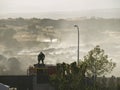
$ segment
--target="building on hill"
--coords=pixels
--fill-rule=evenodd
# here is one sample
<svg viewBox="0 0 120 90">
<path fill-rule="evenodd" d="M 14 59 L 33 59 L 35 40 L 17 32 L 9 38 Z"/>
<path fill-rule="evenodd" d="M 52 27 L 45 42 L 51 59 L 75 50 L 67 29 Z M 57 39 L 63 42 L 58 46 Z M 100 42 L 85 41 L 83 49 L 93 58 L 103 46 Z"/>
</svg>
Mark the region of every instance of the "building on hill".
<svg viewBox="0 0 120 90">
<path fill-rule="evenodd" d="M 10 88 L 14 88 L 13 87 L 17 89 L 15 90 L 54 90 L 54 87 L 51 86 L 49 80 L 49 75 L 55 74 L 56 72 L 56 66 L 48 65 L 35 64 L 35 65 L 29 67 L 27 71 L 27 74 L 29 75 L 1 75 L 0 78 L 0 83 L 2 83 L 3 83 L 3 85 L 1 84 L 0 86 L 0 90 L 8 90 L 10 89 L 6 89 L 10 87 Z M 5 86 L 4 85 L 4 84 L 9 85 L 9 87 Z M 1 89 L 2 88 L 7 88 L 5 89 Z"/>
</svg>

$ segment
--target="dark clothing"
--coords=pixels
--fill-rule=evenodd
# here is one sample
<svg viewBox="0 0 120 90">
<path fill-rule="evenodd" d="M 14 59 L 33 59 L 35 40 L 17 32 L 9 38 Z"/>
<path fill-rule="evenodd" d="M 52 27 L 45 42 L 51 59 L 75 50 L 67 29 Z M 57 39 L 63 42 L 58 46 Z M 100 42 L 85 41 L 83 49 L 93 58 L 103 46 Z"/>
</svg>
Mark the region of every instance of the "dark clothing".
<svg viewBox="0 0 120 90">
<path fill-rule="evenodd" d="M 40 52 L 40 54 L 38 56 L 38 61 L 39 65 L 41 60 L 43 65 L 44 63 L 45 56 L 44 53 Z"/>
</svg>

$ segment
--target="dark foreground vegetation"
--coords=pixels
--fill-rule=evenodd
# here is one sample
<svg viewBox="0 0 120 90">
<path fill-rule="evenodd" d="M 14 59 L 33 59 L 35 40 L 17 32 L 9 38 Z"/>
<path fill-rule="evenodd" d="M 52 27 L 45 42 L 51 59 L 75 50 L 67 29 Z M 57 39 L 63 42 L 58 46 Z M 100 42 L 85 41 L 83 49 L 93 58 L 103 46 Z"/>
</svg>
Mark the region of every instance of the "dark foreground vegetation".
<svg viewBox="0 0 120 90">
<path fill-rule="evenodd" d="M 107 85 L 107 78 L 103 77 L 99 78 L 96 76 L 99 76 L 112 71 L 112 70 L 115 66 L 115 63 L 108 59 L 108 58 L 107 54 L 106 56 L 103 49 L 99 49 L 101 48 L 98 46 L 96 46 L 93 50 L 89 51 L 88 55 L 85 56 L 83 60 L 85 61 L 80 61 L 78 65 L 76 62 L 74 62 L 70 64 L 63 63 L 61 64 L 57 64 L 57 73 L 52 75 L 51 78 L 51 83 L 55 88 L 57 90 L 119 90 L 113 88 L 117 88 L 115 85 L 114 87 L 115 82 L 113 81 L 115 80 L 114 77 L 111 78 L 109 82 L 113 84 L 112 85 L 108 83 Z M 119 88 L 119 85 L 118 87 Z"/>
</svg>

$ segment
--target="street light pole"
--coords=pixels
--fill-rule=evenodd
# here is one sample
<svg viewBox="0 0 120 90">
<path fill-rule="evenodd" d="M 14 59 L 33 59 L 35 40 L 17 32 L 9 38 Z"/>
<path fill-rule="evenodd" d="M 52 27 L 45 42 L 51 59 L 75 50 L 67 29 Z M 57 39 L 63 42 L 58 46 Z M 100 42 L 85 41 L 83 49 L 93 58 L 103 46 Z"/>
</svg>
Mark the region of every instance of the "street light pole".
<svg viewBox="0 0 120 90">
<path fill-rule="evenodd" d="M 77 62 L 79 66 L 79 26 L 78 25 L 74 25 L 74 27 L 76 27 L 78 31 L 78 44 L 77 57 Z"/>
</svg>

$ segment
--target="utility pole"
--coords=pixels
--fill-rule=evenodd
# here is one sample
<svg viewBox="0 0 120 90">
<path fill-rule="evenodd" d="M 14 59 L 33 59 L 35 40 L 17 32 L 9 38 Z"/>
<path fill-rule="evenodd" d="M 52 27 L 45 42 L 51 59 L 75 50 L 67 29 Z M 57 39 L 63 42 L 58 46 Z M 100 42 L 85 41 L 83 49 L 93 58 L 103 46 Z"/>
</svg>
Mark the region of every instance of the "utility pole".
<svg viewBox="0 0 120 90">
<path fill-rule="evenodd" d="M 77 62 L 79 66 L 79 26 L 78 25 L 74 25 L 75 28 L 76 26 L 78 33 L 78 42 L 77 55 Z"/>
</svg>

